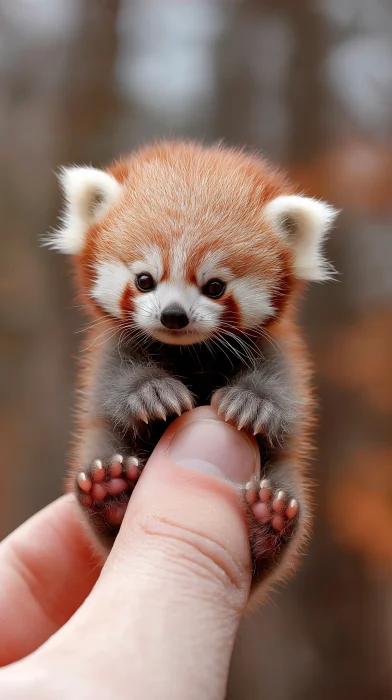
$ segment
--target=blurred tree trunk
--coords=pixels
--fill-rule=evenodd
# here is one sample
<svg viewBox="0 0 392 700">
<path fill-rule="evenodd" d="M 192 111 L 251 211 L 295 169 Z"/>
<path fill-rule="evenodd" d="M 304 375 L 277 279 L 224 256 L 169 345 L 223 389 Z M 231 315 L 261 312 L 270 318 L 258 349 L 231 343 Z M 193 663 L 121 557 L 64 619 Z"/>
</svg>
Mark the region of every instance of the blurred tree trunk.
<svg viewBox="0 0 392 700">
<path fill-rule="evenodd" d="M 287 105 L 290 121 L 290 137 L 288 143 L 288 164 L 302 162 L 315 158 L 324 141 L 323 122 L 323 117 L 328 96 L 324 78 L 325 64 L 328 53 L 328 38 L 326 32 L 325 20 L 315 0 L 303 0 L 299 3 L 293 3 L 289 0 L 278 0 L 278 6 L 281 14 L 289 24 L 294 40 L 294 48 L 290 68 L 290 74 L 287 83 Z"/>
<path fill-rule="evenodd" d="M 319 399 L 322 406 L 318 456 L 314 469 L 314 477 L 318 484 L 315 534 L 306 566 L 306 574 L 296 581 L 296 602 L 300 605 L 309 644 L 319 661 L 318 672 L 314 673 L 290 694 L 290 698 L 328 700 L 332 698 L 339 700 L 391 697 L 392 685 L 385 686 L 385 660 L 382 653 L 375 659 L 374 648 L 384 650 L 383 628 L 375 620 L 378 596 L 377 584 L 368 577 L 359 559 L 346 550 L 342 550 L 331 544 L 331 524 L 322 517 L 327 511 L 331 489 L 338 488 L 345 452 L 349 451 L 354 435 L 357 445 L 362 441 L 363 406 L 354 403 L 348 390 L 340 393 L 341 400 L 331 399 L 329 387 L 319 382 Z M 312 162 L 325 147 L 325 120 L 331 98 L 325 79 L 325 66 L 331 44 L 327 31 L 327 25 L 315 1 L 307 0 L 295 5 L 288 0 L 282 8 L 287 4 L 287 14 L 296 37 L 296 49 L 291 68 L 289 97 L 291 118 L 290 163 Z M 337 334 L 339 319 L 345 325 L 353 319 L 354 314 L 349 301 L 349 284 L 347 280 L 338 285 L 331 284 L 312 288 L 305 306 L 305 324 L 317 366 L 317 351 L 323 347 L 324 340 Z M 344 255 L 344 243 L 336 231 L 329 252 L 338 270 L 344 270 L 348 280 L 350 273 Z M 371 426 L 372 416 L 368 415 L 364 423 Z"/>
<path fill-rule="evenodd" d="M 63 133 L 63 145 L 62 162 L 72 162 L 76 160 L 81 163 L 90 163 L 93 156 L 96 161 L 104 163 L 113 157 L 113 151 L 111 147 L 111 134 L 118 111 L 118 96 L 116 82 L 117 22 L 120 0 L 100 0 L 92 4 L 90 0 L 84 0 L 80 9 L 80 24 L 73 45 L 69 51 L 69 56 L 64 77 L 64 91 L 63 102 L 59 117 L 59 127 Z"/>
<path fill-rule="evenodd" d="M 64 258 L 39 247 L 39 239 L 54 221 L 57 211 L 47 211 L 44 202 L 53 201 L 59 206 L 61 198 L 51 197 L 56 186 L 53 170 L 63 163 L 106 159 L 110 150 L 109 130 L 115 128 L 116 104 L 115 87 L 116 33 L 118 0 L 101 0 L 95 3 L 84 0 L 80 7 L 79 27 L 66 45 L 29 46 L 3 24 L 2 29 L 5 48 L 14 38 L 23 56 L 9 52 L 15 64 L 5 64 L 2 70 L 2 104 L 0 108 L 3 137 L 0 169 L 3 221 L 1 232 L 3 253 L 0 261 L 1 293 L 0 315 L 1 319 L 2 414 L 0 424 L 2 493 L 10 494 L 0 510 L 0 537 L 61 492 L 71 425 L 70 407 L 73 402 L 74 369 L 73 356 L 77 350 L 78 340 L 74 333 L 79 322 L 76 311 L 68 307 L 72 295 Z M 33 94 L 29 86 L 38 82 L 39 88 Z M 7 508 L 7 503 L 13 503 L 12 513 Z M 25 195 L 21 204 L 19 190 Z"/>
<path fill-rule="evenodd" d="M 352 397 L 342 392 L 341 402 L 332 399 L 327 386 L 320 385 L 319 395 L 322 411 L 319 450 L 313 474 L 318 485 L 315 530 L 310 551 L 302 565 L 302 569 L 286 590 L 276 598 L 279 610 L 266 606 L 260 611 L 260 615 L 241 625 L 232 666 L 228 697 L 233 700 L 267 697 L 271 700 L 314 700 L 340 700 L 390 697 L 391 687 L 385 688 L 386 664 L 382 654 L 375 660 L 373 648 L 384 649 L 381 626 L 374 619 L 377 586 L 368 580 L 358 560 L 350 553 L 331 544 L 330 524 L 324 520 L 331 481 L 338 478 L 345 446 L 342 428 L 352 410 Z M 285 95 L 289 129 L 287 137 L 286 160 L 289 166 L 313 161 L 325 145 L 325 118 L 331 97 L 324 79 L 325 64 L 330 45 L 326 22 L 315 2 L 309 0 L 299 3 L 283 0 L 274 3 L 251 0 L 239 4 L 232 31 L 244 41 L 252 34 L 250 27 L 270 20 L 273 11 L 289 26 L 293 44 L 286 86 L 281 85 Z M 222 108 L 218 116 L 222 133 L 228 133 L 234 142 L 251 143 L 251 127 L 241 115 L 255 114 L 258 85 L 255 53 L 253 61 L 243 61 L 247 54 L 246 46 L 242 45 L 234 56 L 242 58 L 229 73 L 231 79 L 223 81 Z M 340 284 L 312 288 L 304 308 L 304 322 L 317 366 L 317 353 L 326 339 L 336 336 L 338 319 L 350 319 L 347 281 Z M 329 251 L 338 269 L 343 267 L 343 245 L 337 236 Z M 345 440 L 360 440 L 361 420 L 359 407 L 357 415 L 352 417 L 353 434 Z M 228 45 L 237 45 L 231 37 Z M 266 143 L 263 149 L 270 153 Z M 233 93 L 236 98 L 233 108 Z"/>
</svg>

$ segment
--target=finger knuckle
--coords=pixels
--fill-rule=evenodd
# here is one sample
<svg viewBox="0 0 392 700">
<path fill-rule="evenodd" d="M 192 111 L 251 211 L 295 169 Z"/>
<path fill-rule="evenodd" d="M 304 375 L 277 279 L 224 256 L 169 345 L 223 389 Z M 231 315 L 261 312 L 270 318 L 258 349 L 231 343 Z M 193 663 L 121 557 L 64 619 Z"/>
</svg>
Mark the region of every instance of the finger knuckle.
<svg viewBox="0 0 392 700">
<path fill-rule="evenodd" d="M 138 525 L 145 539 L 147 547 L 159 553 L 160 565 L 173 575 L 189 578 L 200 577 L 214 586 L 218 586 L 231 595 L 233 591 L 242 595 L 247 586 L 247 574 L 235 560 L 230 550 L 230 543 L 221 540 L 217 537 L 212 536 L 199 528 L 188 527 L 166 518 L 154 516 L 141 518 Z"/>
</svg>

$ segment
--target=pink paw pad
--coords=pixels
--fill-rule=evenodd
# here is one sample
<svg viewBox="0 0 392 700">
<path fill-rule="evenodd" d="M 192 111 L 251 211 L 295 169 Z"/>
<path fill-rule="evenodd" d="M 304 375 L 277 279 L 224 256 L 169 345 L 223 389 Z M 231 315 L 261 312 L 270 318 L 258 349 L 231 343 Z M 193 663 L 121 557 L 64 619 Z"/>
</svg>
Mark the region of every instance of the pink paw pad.
<svg viewBox="0 0 392 700">
<path fill-rule="evenodd" d="M 76 478 L 77 490 L 81 502 L 87 509 L 104 509 L 106 521 L 112 525 L 120 525 L 125 513 L 127 503 L 140 475 L 138 459 L 134 456 L 126 457 L 117 453 L 105 465 L 100 459 L 96 459 L 88 470 L 79 472 Z"/>
<path fill-rule="evenodd" d="M 274 531 L 279 534 L 284 532 L 289 524 L 294 522 L 299 510 L 299 505 L 297 499 L 289 497 L 288 493 L 283 489 L 274 489 L 271 483 L 268 479 L 264 479 L 258 484 L 255 482 L 249 482 L 246 486 L 246 491 L 245 495 L 247 503 L 251 506 L 255 519 L 262 524 L 269 524 Z"/>
</svg>

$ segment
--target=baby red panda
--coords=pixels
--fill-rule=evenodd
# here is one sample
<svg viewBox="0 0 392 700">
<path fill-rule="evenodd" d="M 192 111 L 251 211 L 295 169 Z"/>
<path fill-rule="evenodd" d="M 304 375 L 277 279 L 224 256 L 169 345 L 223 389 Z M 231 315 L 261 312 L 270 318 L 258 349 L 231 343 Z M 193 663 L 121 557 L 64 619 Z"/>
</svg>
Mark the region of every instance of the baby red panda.
<svg viewBox="0 0 392 700">
<path fill-rule="evenodd" d="M 128 502 L 144 464 L 170 421 L 192 407 L 211 403 L 222 417 L 256 436 L 261 454 L 261 471 L 251 482 L 239 486 L 239 495 L 248 523 L 256 589 L 288 573 L 310 529 L 309 489 L 304 470 L 311 451 L 310 432 L 314 418 L 308 358 L 294 317 L 299 294 L 306 282 L 328 279 L 330 268 L 323 255 L 323 240 L 337 213 L 329 204 L 298 194 L 284 176 L 259 157 L 219 146 L 205 147 L 194 143 L 164 142 L 145 148 L 103 170 L 87 167 L 63 168 L 60 179 L 66 202 L 61 228 L 53 235 L 53 246 L 62 252 L 73 255 L 82 302 L 93 317 L 81 366 L 81 398 L 78 413 L 78 433 L 73 452 L 69 488 L 74 489 L 87 520 L 100 541 L 109 548 L 119 529 Z"/>
</svg>

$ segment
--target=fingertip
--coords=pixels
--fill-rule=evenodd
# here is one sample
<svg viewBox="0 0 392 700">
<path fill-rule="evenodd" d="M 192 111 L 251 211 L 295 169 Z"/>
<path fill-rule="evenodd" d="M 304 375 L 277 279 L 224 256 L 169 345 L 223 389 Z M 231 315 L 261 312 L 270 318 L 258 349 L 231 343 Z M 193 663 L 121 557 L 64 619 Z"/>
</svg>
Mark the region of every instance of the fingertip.
<svg viewBox="0 0 392 700">
<path fill-rule="evenodd" d="M 256 440 L 248 433 L 233 426 L 231 422 L 226 422 L 212 406 L 201 406 L 186 413 L 174 421 L 161 440 L 154 451 L 155 456 L 163 454 L 180 466 L 212 475 L 238 485 L 244 484 L 253 476 L 258 474 L 260 470 L 260 455 Z"/>
</svg>

